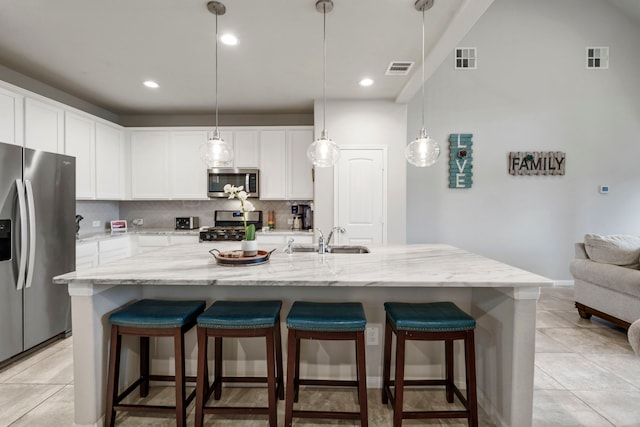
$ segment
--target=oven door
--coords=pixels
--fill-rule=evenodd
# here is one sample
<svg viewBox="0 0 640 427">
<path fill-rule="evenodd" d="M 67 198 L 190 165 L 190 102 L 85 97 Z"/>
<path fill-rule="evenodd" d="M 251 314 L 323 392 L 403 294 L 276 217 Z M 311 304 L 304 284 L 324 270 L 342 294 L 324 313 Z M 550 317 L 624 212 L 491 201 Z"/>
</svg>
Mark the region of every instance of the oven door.
<svg viewBox="0 0 640 427">
<path fill-rule="evenodd" d="M 248 192 L 250 197 L 255 198 L 259 198 L 259 170 L 255 169 L 220 168 L 218 169 L 208 169 L 208 181 L 207 185 L 208 191 L 208 197 L 213 198 L 225 198 L 229 196 L 224 193 L 224 186 L 228 184 L 238 187 L 243 186 L 244 190 Z"/>
</svg>

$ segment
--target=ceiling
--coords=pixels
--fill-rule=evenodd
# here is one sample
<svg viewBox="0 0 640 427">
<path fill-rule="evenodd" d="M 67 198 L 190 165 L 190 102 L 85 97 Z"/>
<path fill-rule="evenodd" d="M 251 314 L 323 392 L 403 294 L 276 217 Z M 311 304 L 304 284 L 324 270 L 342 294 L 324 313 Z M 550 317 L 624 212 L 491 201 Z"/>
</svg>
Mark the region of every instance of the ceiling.
<svg viewBox="0 0 640 427">
<path fill-rule="evenodd" d="M 0 64 L 117 114 L 202 114 L 212 112 L 215 104 L 215 16 L 206 9 L 207 0 L 0 0 Z M 236 47 L 219 45 L 218 76 L 218 98 L 220 113 L 291 113 L 312 112 L 314 99 L 322 98 L 322 53 L 323 17 L 315 8 L 315 0 L 225 0 L 226 14 L 218 17 L 219 33 L 232 32 L 240 39 Z M 414 0 L 334 0 L 334 10 L 327 15 L 327 97 L 335 99 L 394 99 L 405 103 L 421 85 L 421 14 L 414 9 Z M 436 0 L 433 8 L 426 12 L 426 75 L 435 70 L 494 0 Z M 417 62 L 409 76 L 384 76 L 389 63 L 396 60 Z M 376 81 L 372 87 L 364 88 L 356 84 L 365 75 Z M 160 88 L 153 90 L 143 87 L 142 82 L 148 79 L 158 81 Z"/>
</svg>

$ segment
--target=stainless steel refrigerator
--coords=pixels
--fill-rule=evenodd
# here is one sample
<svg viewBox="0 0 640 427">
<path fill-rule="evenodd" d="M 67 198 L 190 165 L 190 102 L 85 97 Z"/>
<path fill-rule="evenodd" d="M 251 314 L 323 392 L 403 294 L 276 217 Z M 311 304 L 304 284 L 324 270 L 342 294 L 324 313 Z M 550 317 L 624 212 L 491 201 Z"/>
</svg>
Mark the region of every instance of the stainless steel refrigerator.
<svg viewBox="0 0 640 427">
<path fill-rule="evenodd" d="M 0 142 L 0 365 L 16 355 L 57 336 L 68 333 L 71 329 L 70 300 L 66 286 L 52 284 L 54 276 L 75 270 L 75 158 L 6 144 Z"/>
</svg>

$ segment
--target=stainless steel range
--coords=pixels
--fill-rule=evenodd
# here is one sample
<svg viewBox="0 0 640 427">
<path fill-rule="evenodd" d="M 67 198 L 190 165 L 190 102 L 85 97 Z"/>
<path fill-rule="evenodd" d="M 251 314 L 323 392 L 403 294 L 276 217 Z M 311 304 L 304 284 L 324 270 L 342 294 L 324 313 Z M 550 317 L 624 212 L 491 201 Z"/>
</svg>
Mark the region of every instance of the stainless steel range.
<svg viewBox="0 0 640 427">
<path fill-rule="evenodd" d="M 226 240 L 233 241 L 239 241 L 244 239 L 245 235 L 242 213 L 239 211 L 215 211 L 214 216 L 214 227 L 200 227 L 199 238 L 200 242 L 209 241 L 222 241 Z M 262 229 L 262 211 L 247 212 L 247 224 L 254 224 L 257 230 Z"/>
</svg>

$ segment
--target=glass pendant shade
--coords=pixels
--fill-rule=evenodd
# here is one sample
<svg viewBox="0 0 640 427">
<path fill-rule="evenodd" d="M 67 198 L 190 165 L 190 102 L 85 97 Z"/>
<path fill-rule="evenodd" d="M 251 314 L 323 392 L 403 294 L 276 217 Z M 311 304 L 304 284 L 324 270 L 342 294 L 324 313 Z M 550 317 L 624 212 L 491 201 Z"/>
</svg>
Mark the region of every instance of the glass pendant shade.
<svg viewBox="0 0 640 427">
<path fill-rule="evenodd" d="M 216 129 L 209 137 L 207 142 L 203 143 L 200 147 L 200 153 L 201 157 L 206 163 L 208 168 L 225 167 L 233 167 L 233 150 L 232 146 L 221 138 L 218 131 Z"/>
<path fill-rule="evenodd" d="M 438 160 L 440 153 L 440 148 L 438 143 L 427 135 L 425 128 L 421 129 L 419 137 L 414 140 L 406 147 L 405 156 L 408 162 L 413 165 L 419 167 L 425 167 L 433 165 Z"/>
<path fill-rule="evenodd" d="M 330 167 L 336 164 L 340 155 L 340 151 L 338 145 L 328 137 L 326 130 L 323 130 L 320 138 L 316 139 L 307 149 L 307 158 L 317 167 Z"/>
</svg>

